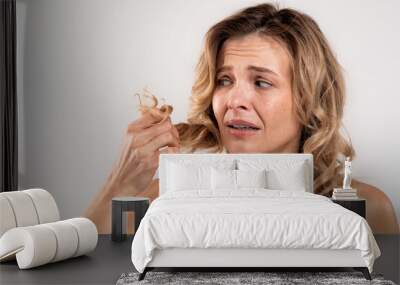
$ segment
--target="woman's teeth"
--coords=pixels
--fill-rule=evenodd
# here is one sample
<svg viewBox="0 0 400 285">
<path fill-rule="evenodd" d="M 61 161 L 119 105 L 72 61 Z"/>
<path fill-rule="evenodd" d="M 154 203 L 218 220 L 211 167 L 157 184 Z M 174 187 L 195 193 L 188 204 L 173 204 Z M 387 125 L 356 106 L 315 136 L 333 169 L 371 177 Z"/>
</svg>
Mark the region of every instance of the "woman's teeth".
<svg viewBox="0 0 400 285">
<path fill-rule="evenodd" d="M 229 125 L 230 128 L 237 129 L 243 129 L 254 130 L 258 130 L 258 128 L 253 127 L 249 126 L 235 125 Z"/>
</svg>

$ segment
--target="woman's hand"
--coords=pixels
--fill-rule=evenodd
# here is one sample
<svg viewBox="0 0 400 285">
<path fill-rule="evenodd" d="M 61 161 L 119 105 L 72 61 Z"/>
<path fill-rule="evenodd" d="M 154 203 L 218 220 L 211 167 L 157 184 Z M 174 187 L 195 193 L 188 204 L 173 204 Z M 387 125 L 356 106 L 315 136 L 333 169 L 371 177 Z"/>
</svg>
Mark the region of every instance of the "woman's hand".
<svg viewBox="0 0 400 285">
<path fill-rule="evenodd" d="M 114 167 L 111 178 L 114 185 L 118 185 L 114 196 L 121 194 L 124 195 L 135 195 L 147 189 L 150 184 L 155 173 L 158 167 L 159 156 L 160 152 L 175 152 L 179 147 L 179 136 L 178 132 L 171 122 L 169 117 L 162 122 L 158 123 L 153 115 L 149 113 L 145 113 L 142 117 L 129 125 L 120 159 Z M 165 150 L 159 151 L 163 147 L 169 147 Z"/>
<path fill-rule="evenodd" d="M 139 119 L 129 124 L 124 138 L 124 142 L 120 157 L 115 164 L 104 186 L 86 211 L 85 215 L 93 221 L 97 226 L 100 233 L 110 233 L 111 220 L 111 198 L 117 196 L 133 196 L 145 191 L 151 184 L 155 173 L 158 167 L 159 155 L 161 153 L 177 152 L 179 148 L 179 135 L 177 130 L 173 125 L 169 116 L 165 118 L 165 114 L 160 110 L 155 108 L 150 112 L 145 112 Z"/>
</svg>

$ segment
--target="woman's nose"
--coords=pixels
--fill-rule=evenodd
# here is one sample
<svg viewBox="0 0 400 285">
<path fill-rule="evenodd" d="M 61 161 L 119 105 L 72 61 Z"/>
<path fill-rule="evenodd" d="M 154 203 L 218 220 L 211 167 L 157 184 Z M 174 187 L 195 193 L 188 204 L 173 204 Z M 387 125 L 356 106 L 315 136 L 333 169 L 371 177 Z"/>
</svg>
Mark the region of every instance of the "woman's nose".
<svg viewBox="0 0 400 285">
<path fill-rule="evenodd" d="M 244 109 L 248 110 L 250 108 L 251 102 L 251 96 L 250 91 L 244 84 L 240 84 L 236 83 L 229 91 L 228 97 L 227 104 L 228 109 Z"/>
</svg>

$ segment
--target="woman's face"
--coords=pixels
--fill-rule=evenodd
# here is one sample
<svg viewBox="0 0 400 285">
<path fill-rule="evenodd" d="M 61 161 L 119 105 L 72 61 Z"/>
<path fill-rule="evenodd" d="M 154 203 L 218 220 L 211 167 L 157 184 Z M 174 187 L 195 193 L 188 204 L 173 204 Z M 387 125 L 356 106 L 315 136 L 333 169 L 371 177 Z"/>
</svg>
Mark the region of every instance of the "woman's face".
<svg viewBox="0 0 400 285">
<path fill-rule="evenodd" d="M 290 59 L 285 48 L 272 38 L 251 34 L 238 38 L 233 38 L 226 41 L 218 55 L 216 79 L 216 87 L 213 94 L 212 103 L 214 114 L 217 120 L 223 144 L 229 153 L 247 153 L 251 152 L 268 153 L 298 152 L 301 131 L 301 127 L 295 116 L 290 79 Z"/>
</svg>

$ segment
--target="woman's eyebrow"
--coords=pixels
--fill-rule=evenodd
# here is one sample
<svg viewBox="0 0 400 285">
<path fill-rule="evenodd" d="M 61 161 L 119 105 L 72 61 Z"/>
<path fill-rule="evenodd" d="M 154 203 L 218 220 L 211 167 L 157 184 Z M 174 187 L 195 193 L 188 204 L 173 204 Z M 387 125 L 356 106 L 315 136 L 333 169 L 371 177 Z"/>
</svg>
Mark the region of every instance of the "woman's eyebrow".
<svg viewBox="0 0 400 285">
<path fill-rule="evenodd" d="M 223 67 L 219 67 L 216 71 L 216 74 L 220 74 L 219 73 L 227 70 L 231 70 L 232 68 L 232 66 L 221 66 Z"/>
<path fill-rule="evenodd" d="M 251 70 L 253 70 L 259 72 L 265 73 L 269 73 L 275 76 L 280 76 L 277 73 L 272 70 L 268 68 L 256 66 L 251 65 L 246 69 Z"/>
<path fill-rule="evenodd" d="M 275 76 L 279 76 L 277 73 L 272 70 L 268 68 L 257 66 L 251 65 L 247 67 L 247 70 L 255 71 L 263 73 L 267 73 L 271 74 Z M 216 74 L 220 74 L 219 73 L 224 71 L 231 70 L 232 68 L 232 66 L 222 66 L 217 69 Z"/>
</svg>

